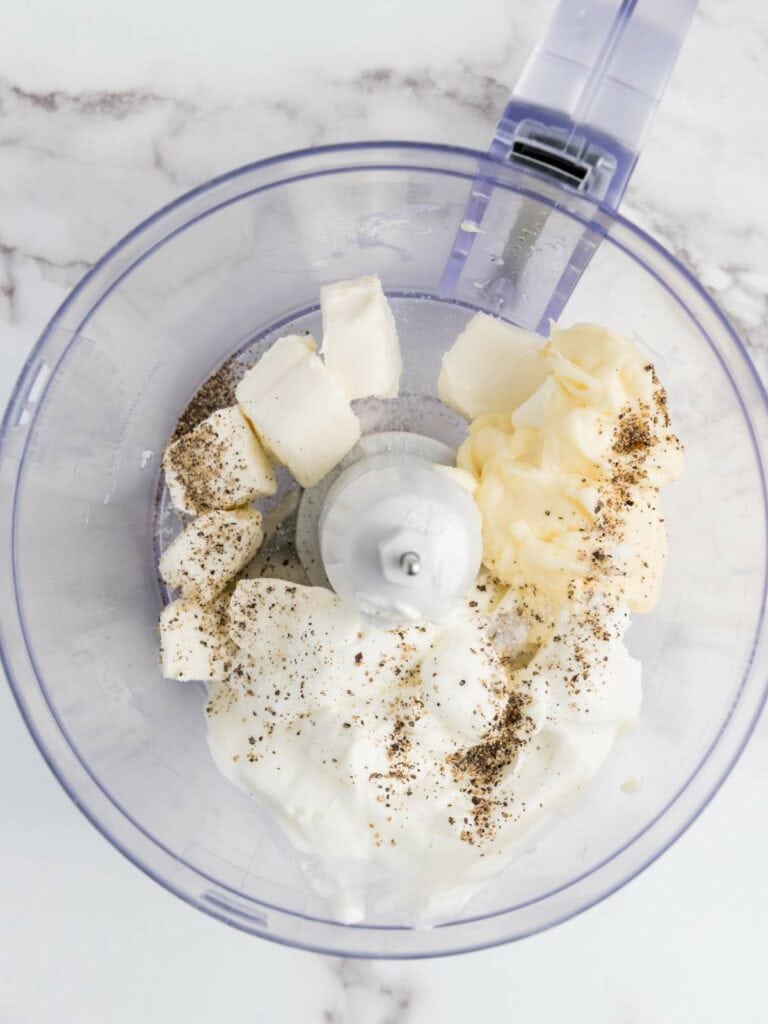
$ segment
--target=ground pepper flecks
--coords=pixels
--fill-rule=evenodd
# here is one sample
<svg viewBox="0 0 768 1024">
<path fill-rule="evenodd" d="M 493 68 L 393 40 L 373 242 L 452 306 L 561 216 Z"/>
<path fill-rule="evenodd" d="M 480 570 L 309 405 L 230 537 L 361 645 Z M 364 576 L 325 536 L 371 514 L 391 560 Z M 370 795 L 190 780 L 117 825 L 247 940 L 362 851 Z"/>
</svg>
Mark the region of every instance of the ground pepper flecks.
<svg viewBox="0 0 768 1024">
<path fill-rule="evenodd" d="M 204 382 L 191 398 L 178 420 L 169 444 L 175 442 L 209 417 L 213 412 L 231 405 L 235 402 L 235 393 L 237 385 L 248 367 L 234 359 L 229 359 L 219 369 Z"/>
</svg>

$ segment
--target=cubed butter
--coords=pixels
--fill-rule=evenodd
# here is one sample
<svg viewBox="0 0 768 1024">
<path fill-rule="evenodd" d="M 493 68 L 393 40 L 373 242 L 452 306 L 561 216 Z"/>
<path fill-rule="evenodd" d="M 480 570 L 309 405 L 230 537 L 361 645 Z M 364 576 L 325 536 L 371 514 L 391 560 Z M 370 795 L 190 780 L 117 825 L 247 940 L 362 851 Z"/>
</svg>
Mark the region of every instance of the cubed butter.
<svg viewBox="0 0 768 1024">
<path fill-rule="evenodd" d="M 347 453 L 360 438 L 360 424 L 352 410 L 348 397 L 317 355 L 308 354 L 285 373 L 273 387 L 254 402 L 248 401 L 244 409 L 262 442 L 275 459 L 287 467 L 302 486 L 309 487 L 320 481 Z"/>
<path fill-rule="evenodd" d="M 182 511 L 195 515 L 214 509 L 231 509 L 244 505 L 258 497 L 275 494 L 276 482 L 272 466 L 257 437 L 237 405 L 217 411 L 166 449 L 163 459 L 166 483 L 174 506 Z"/>
<path fill-rule="evenodd" d="M 549 368 L 542 352 L 543 342 L 536 335 L 483 313 L 478 313 L 469 322 L 452 347 L 444 356 L 438 382 L 438 395 L 443 402 L 464 417 L 471 420 L 489 413 L 511 412 L 531 395 L 546 378 Z"/>
<path fill-rule="evenodd" d="M 237 650 L 229 636 L 228 625 L 228 612 L 229 594 L 225 594 L 209 605 L 203 605 L 189 599 L 179 599 L 166 606 L 161 613 L 159 625 L 160 637 L 161 670 L 164 678 L 180 680 L 224 681 L 227 677 Z"/>
<path fill-rule="evenodd" d="M 240 509 L 231 511 L 217 510 L 203 514 L 188 524 L 163 554 L 159 563 L 160 574 L 169 587 L 180 589 L 183 597 L 206 603 L 213 601 L 236 575 L 255 555 L 263 540 L 260 514 L 252 509 Z"/>
<path fill-rule="evenodd" d="M 402 360 L 395 321 L 378 277 L 368 276 L 355 280 L 338 282 L 321 288 L 320 297 L 323 326 L 322 354 L 328 369 L 341 384 L 351 400 L 372 396 L 385 399 L 397 396 L 402 368 Z"/>
<path fill-rule="evenodd" d="M 237 401 L 245 415 L 250 418 L 250 410 L 258 404 L 259 400 L 272 390 L 286 374 L 305 358 L 316 351 L 316 343 L 310 335 L 288 335 L 277 340 L 258 361 L 243 377 L 236 390 Z"/>
</svg>

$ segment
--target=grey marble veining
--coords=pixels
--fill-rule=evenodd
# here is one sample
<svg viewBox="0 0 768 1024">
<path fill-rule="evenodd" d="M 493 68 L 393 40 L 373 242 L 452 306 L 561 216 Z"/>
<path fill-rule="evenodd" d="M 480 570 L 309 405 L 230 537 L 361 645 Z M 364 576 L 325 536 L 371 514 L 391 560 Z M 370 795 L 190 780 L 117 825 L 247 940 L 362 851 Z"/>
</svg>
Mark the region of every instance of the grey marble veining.
<svg viewBox="0 0 768 1024">
<path fill-rule="evenodd" d="M 356 1024 L 370 1021 L 382 1024 L 408 1024 L 413 1020 L 414 1000 L 413 984 L 402 971 L 392 976 L 391 970 L 386 972 L 387 978 L 378 966 L 368 961 L 341 959 L 332 963 L 331 971 L 337 990 L 330 1006 L 323 1008 L 321 1016 L 322 1024 Z"/>
<path fill-rule="evenodd" d="M 348 76 L 341 73 L 278 82 L 272 94 L 248 96 L 229 102 L 163 94 L 153 90 L 41 91 L 0 80 L 0 202 L 5 212 L 0 229 L 0 313 L 7 323 L 18 324 L 38 285 L 62 297 L 99 253 L 143 217 L 187 189 L 227 169 L 276 152 L 342 140 L 394 137 L 453 142 L 484 149 L 507 96 L 509 78 L 523 63 L 530 39 L 510 35 L 501 59 L 492 63 L 464 58 L 453 68 L 375 66 Z M 768 272 L 758 262 L 768 248 L 768 200 L 763 184 L 764 141 L 761 132 L 740 133 L 738 145 L 725 98 L 704 78 L 698 103 L 687 81 L 702 77 L 701 66 L 716 50 L 729 12 L 712 3 L 695 24 L 628 193 L 624 209 L 703 279 L 760 358 L 767 345 Z M 764 83 L 758 40 L 766 36 L 759 31 L 739 34 L 751 42 L 738 64 L 722 68 L 723 81 L 731 89 L 747 91 Z M 42 328 L 44 317 L 27 320 L 26 338 Z"/>
</svg>

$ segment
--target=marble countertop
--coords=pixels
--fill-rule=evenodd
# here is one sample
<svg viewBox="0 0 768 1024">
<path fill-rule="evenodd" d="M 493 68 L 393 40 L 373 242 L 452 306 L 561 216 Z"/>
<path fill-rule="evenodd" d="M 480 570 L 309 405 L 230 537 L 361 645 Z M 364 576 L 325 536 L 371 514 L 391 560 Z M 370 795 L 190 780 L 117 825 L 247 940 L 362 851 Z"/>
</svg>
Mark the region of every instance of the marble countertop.
<svg viewBox="0 0 768 1024">
<path fill-rule="evenodd" d="M 237 1024 L 451 1024 L 470 1020 L 628 1024 L 765 1020 L 761 981 L 768 930 L 768 803 L 761 798 L 768 773 L 768 726 L 764 718 L 741 760 L 710 807 L 669 852 L 626 888 L 574 921 L 512 946 L 440 961 L 407 964 L 342 961 L 284 949 L 230 930 L 171 897 L 121 858 L 78 813 L 45 767 L 4 687 L 0 689 L 0 1020 L 1 1024 L 202 1022 L 220 1018 Z M 0 49 L 0 399 L 3 404 L 31 346 L 67 290 L 111 243 L 154 209 L 218 172 L 280 151 L 333 141 L 399 137 L 485 147 L 506 97 L 554 3 L 492 0 L 471 7 L 461 0 L 376 0 L 354 7 L 343 0 L 287 0 L 270 5 L 234 0 L 205 5 L 187 0 L 137 0 L 129 6 L 94 0 L 32 0 L 5 6 Z M 761 113 L 768 98 L 768 11 L 761 0 L 703 0 L 622 208 L 699 274 L 744 336 L 761 371 L 768 375 L 768 195 L 765 185 L 768 151 Z"/>
</svg>

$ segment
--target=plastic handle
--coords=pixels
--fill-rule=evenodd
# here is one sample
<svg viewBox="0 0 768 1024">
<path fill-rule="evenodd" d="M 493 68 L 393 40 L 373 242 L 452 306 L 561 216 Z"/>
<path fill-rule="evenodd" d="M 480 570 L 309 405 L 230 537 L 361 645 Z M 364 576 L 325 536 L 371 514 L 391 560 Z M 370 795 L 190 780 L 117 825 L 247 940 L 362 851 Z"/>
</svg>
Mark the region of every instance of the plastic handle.
<svg viewBox="0 0 768 1024">
<path fill-rule="evenodd" d="M 535 142 L 529 121 L 537 119 L 540 127 L 553 129 L 548 145 L 554 156 L 559 148 L 566 163 L 572 158 L 577 180 L 567 183 L 616 205 L 623 194 L 646 134 L 657 109 L 697 5 L 697 0 L 561 0 L 548 26 L 525 67 L 497 129 L 490 153 L 529 164 L 536 162 Z M 547 172 L 547 150 L 542 151 L 537 169 Z M 600 177 L 591 170 L 602 155 L 605 162 Z"/>
<path fill-rule="evenodd" d="M 498 162 L 513 163 L 617 209 L 632 173 L 645 135 L 656 111 L 698 0 L 561 0 L 527 64 L 499 122 L 489 151 Z M 482 261 L 472 252 L 494 192 L 486 178 L 477 178 L 439 288 L 443 295 L 462 298 L 463 281 L 472 278 L 498 312 L 522 326 L 545 334 L 548 320 L 558 318 L 601 239 L 600 230 L 573 228 L 572 237 L 558 236 L 556 247 L 539 245 L 547 230 L 547 217 L 532 205 L 522 203 L 504 238 L 497 238 L 499 227 L 491 216 L 483 224 L 484 241 L 502 253 L 498 270 L 479 284 Z"/>
</svg>

